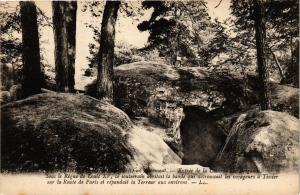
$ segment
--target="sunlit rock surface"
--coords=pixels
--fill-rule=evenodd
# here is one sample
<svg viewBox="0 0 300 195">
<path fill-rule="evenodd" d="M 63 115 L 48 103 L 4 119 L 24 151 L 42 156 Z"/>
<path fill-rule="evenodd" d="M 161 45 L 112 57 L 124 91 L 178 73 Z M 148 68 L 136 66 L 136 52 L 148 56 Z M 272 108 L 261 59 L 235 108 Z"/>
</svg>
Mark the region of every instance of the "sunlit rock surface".
<svg viewBox="0 0 300 195">
<path fill-rule="evenodd" d="M 217 156 L 214 169 L 221 171 L 238 172 L 243 172 L 248 171 L 252 172 L 297 171 L 299 162 L 299 120 L 287 113 L 267 110 L 269 111 L 250 111 L 233 118 L 231 123 L 233 124 L 228 132 L 225 144 Z"/>
</svg>

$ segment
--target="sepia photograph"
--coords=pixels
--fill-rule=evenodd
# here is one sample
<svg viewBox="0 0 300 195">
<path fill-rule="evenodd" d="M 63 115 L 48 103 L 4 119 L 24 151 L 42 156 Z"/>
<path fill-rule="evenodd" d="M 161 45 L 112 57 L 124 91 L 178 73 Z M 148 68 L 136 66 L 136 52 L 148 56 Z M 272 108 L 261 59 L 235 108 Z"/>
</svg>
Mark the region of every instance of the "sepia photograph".
<svg viewBox="0 0 300 195">
<path fill-rule="evenodd" d="M 0 64 L 1 86 L 0 94 L 1 120 L 1 156 L 0 195 L 63 194 L 83 195 L 100 194 L 181 194 L 209 195 L 268 194 L 293 195 L 299 193 L 299 0 L 175 0 L 157 1 L 147 0 L 125 1 L 49 1 L 0 1 Z"/>
</svg>

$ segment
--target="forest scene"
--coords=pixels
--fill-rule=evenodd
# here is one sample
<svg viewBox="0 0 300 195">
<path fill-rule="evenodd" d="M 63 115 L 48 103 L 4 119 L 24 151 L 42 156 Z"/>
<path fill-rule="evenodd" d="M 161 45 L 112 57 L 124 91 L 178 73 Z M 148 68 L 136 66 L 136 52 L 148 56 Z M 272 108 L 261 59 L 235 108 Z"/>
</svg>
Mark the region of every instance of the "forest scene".
<svg viewBox="0 0 300 195">
<path fill-rule="evenodd" d="M 246 172 L 277 172 L 298 171 L 299 163 L 299 0 L 208 0 L 186 1 L 141 1 L 40 1 L 1 2 L 0 16 L 1 72 L 1 172 L 47 172 L 71 170 L 78 172 L 124 172 L 132 168 L 139 168 L 148 174 L 154 169 L 174 166 L 185 168 L 191 166 L 206 167 L 215 172 L 241 173 Z"/>
</svg>

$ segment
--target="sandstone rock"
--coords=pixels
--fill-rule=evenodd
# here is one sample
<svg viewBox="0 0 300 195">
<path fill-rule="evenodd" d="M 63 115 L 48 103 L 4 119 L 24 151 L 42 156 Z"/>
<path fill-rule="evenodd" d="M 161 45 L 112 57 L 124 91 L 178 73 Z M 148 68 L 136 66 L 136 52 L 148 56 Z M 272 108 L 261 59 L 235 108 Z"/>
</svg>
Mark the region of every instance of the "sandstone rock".
<svg viewBox="0 0 300 195">
<path fill-rule="evenodd" d="M 232 125 L 233 113 L 237 117 L 242 113 L 252 109 L 256 110 L 259 106 L 257 79 L 256 75 L 250 75 L 246 86 L 243 76 L 202 67 L 177 67 L 155 62 L 143 61 L 118 66 L 114 69 L 115 79 L 114 87 L 115 105 L 124 111 L 132 118 L 141 117 L 145 117 L 150 119 L 150 123 L 157 124 L 165 133 L 159 134 L 170 147 L 181 157 L 183 157 L 182 137 L 180 129 L 180 126 L 185 117 L 191 118 L 183 111 L 192 107 L 201 111 L 193 115 L 198 115 L 199 121 L 201 121 L 201 115 L 206 112 L 218 122 L 210 125 L 203 123 L 204 127 L 217 126 L 217 128 L 210 128 L 209 135 L 217 142 L 206 145 L 207 141 L 203 140 L 203 143 L 198 143 L 207 146 L 203 151 L 210 147 L 216 147 L 211 154 L 213 154 L 210 159 L 214 157 L 216 151 L 220 146 L 221 137 L 230 131 Z M 299 89 L 281 85 L 275 83 L 271 83 L 272 101 L 272 108 L 279 111 L 287 112 L 298 117 L 299 103 L 298 105 Z M 86 88 L 86 94 L 93 96 L 95 93 L 95 84 L 93 83 Z M 192 131 L 201 131 L 200 124 L 196 123 L 196 128 L 188 128 Z M 219 122 L 226 123 L 223 119 L 228 116 L 227 124 L 220 125 Z M 224 125 L 229 127 L 224 129 Z"/>
<path fill-rule="evenodd" d="M 141 168 L 146 171 L 154 167 L 162 167 L 167 164 L 181 164 L 181 159 L 169 147 L 163 140 L 161 137 L 154 133 L 152 133 L 144 129 L 139 126 L 135 126 L 134 128 L 130 130 L 127 136 L 128 140 L 128 146 L 130 146 L 133 156 L 134 160 L 131 165 L 136 168 Z"/>
<path fill-rule="evenodd" d="M 9 91 L 10 92 L 11 100 L 12 101 L 20 100 L 22 97 L 22 85 L 20 84 L 16 84 L 18 85 L 12 85 Z"/>
<path fill-rule="evenodd" d="M 134 126 L 129 118 L 124 112 L 109 104 L 84 95 L 69 94 L 52 92 L 32 96 L 26 99 L 9 103 L 1 107 L 1 125 L 2 129 L 1 142 L 2 154 L 1 159 L 2 169 L 10 171 L 40 171 L 45 170 L 50 171 L 72 169 L 79 171 L 107 171 L 112 172 L 123 171 L 131 167 L 139 167 L 146 168 L 151 165 L 156 164 L 162 165 L 166 163 L 181 163 L 180 159 L 163 141 L 160 137 L 137 126 Z"/>
<path fill-rule="evenodd" d="M 158 122 L 166 128 L 166 134 L 174 139 L 165 141 L 180 155 L 181 149 L 180 123 L 184 118 L 184 108 L 189 107 L 193 107 L 198 108 L 206 112 L 211 112 L 216 119 L 225 116 L 229 116 L 235 113 L 249 110 L 253 107 L 258 106 L 259 101 L 258 96 L 257 77 L 250 75 L 246 87 L 244 79 L 241 75 L 231 74 L 227 72 L 213 71 L 207 68 L 199 67 L 174 67 L 169 65 L 153 62 L 147 62 L 143 61 L 119 66 L 114 69 L 115 73 L 115 94 L 116 106 L 123 110 L 132 117 L 141 116 L 148 117 L 153 120 Z M 299 89 L 273 83 L 271 84 L 272 100 L 272 108 L 279 111 L 285 111 L 298 117 L 299 103 L 298 105 Z"/>
<path fill-rule="evenodd" d="M 130 153 L 125 145 L 125 133 L 132 127 L 132 123 L 125 113 L 106 103 L 98 101 L 93 98 L 81 95 L 77 95 L 53 93 L 46 93 L 33 96 L 29 98 L 7 104 L 1 107 L 2 127 L 1 143 L 2 147 L 2 169 L 21 171 L 56 170 L 63 170 L 69 168 L 75 168 L 80 171 L 86 171 L 98 169 L 105 171 L 118 171 L 124 169 L 125 164 L 129 161 Z"/>
<path fill-rule="evenodd" d="M 225 143 L 216 160 L 214 169 L 221 171 L 240 172 L 250 171 L 251 172 L 268 172 L 288 170 L 297 170 L 299 161 L 299 123 L 298 119 L 286 113 L 267 110 L 269 111 L 250 111 L 237 117 L 235 122 L 229 132 Z"/>
<path fill-rule="evenodd" d="M 0 103 L 3 104 L 10 102 L 11 98 L 9 91 L 0 91 Z"/>
<path fill-rule="evenodd" d="M 119 66 L 114 69 L 115 77 L 115 105 L 123 110 L 132 117 L 142 116 L 147 117 L 157 122 L 165 127 L 167 136 L 172 139 L 165 140 L 179 155 L 181 151 L 181 140 L 179 128 L 184 116 L 183 108 L 193 106 L 201 109 L 207 112 L 222 110 L 219 114 L 232 113 L 236 110 L 240 110 L 246 105 L 247 97 L 243 96 L 243 83 L 242 79 L 226 73 L 208 71 L 208 69 L 197 67 L 184 67 L 176 68 L 169 65 L 152 62 L 136 62 Z M 88 93 L 93 94 L 91 89 Z M 92 89 L 92 87 L 87 88 Z"/>
<path fill-rule="evenodd" d="M 157 135 L 167 143 L 171 142 L 174 138 L 167 134 L 166 129 L 165 127 L 154 121 L 146 117 L 135 117 L 136 118 L 132 119 L 134 123 L 135 124 L 140 128 Z M 184 155 L 180 153 L 179 156 L 181 157 Z M 172 148 L 172 146 L 171 145 L 171 149 L 176 150 L 176 148 Z"/>
</svg>

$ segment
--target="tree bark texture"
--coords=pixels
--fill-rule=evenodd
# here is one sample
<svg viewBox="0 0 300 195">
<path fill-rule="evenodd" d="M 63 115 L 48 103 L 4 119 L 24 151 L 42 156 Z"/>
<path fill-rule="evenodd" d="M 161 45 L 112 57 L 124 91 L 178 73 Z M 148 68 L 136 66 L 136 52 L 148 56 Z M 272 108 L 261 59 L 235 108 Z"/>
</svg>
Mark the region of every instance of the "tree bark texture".
<svg viewBox="0 0 300 195">
<path fill-rule="evenodd" d="M 57 91 L 62 92 L 74 92 L 74 88 L 75 82 L 74 78 L 75 70 L 76 41 L 76 21 L 77 1 L 52 1 L 53 13 L 53 24 L 54 28 L 55 50 L 55 63 L 56 79 L 56 83 Z"/>
<path fill-rule="evenodd" d="M 75 68 L 76 48 L 76 23 L 77 19 L 76 18 L 77 6 L 77 2 L 75 1 L 71 1 L 67 3 L 66 12 L 66 16 L 67 16 L 66 20 L 67 24 L 67 28 L 68 48 L 68 75 L 69 73 L 68 80 L 68 85 L 70 89 L 70 92 L 74 92 L 76 90 L 74 89 L 75 83 L 75 77 L 74 79 L 75 72 Z"/>
<path fill-rule="evenodd" d="M 259 77 L 259 82 L 260 88 L 259 92 L 260 98 L 260 105 L 262 110 L 266 110 L 270 109 L 270 98 L 269 75 L 265 57 L 265 37 L 266 33 L 265 32 L 264 13 L 265 11 L 263 5 L 263 0 L 254 0 L 254 4 L 255 24 L 255 37 L 256 41 L 257 57 L 257 62 Z"/>
<path fill-rule="evenodd" d="M 99 54 L 98 74 L 97 81 L 97 97 L 100 99 L 104 99 L 113 104 L 113 60 L 114 56 L 115 38 L 115 25 L 116 23 L 118 10 L 120 6 L 120 1 L 107 1 L 104 9 L 102 22 L 101 29 L 101 34 Z"/>
<path fill-rule="evenodd" d="M 40 61 L 40 57 L 39 38 L 37 20 L 37 13 L 35 3 L 30 1 L 21 1 L 20 4 L 21 21 L 22 33 L 22 60 L 23 64 L 22 91 L 22 95 L 24 98 L 41 92 L 42 78 L 41 68 Z"/>
</svg>

